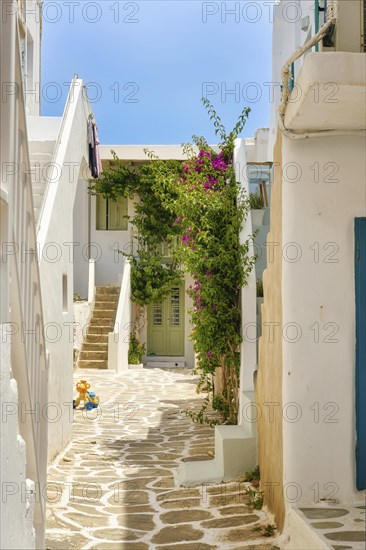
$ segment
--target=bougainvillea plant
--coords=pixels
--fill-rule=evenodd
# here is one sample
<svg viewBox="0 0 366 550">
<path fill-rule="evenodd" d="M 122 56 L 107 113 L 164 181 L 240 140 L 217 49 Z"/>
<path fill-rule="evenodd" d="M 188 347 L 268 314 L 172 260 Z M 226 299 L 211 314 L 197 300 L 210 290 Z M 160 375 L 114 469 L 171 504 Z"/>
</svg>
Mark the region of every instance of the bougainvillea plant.
<svg viewBox="0 0 366 550">
<path fill-rule="evenodd" d="M 194 302 L 190 312 L 193 329 L 191 336 L 196 354 L 200 376 L 199 388 L 206 387 L 210 393 L 200 413 L 187 412 L 195 422 L 211 421 L 205 414 L 210 400 L 214 410 L 220 413 L 223 422 L 233 424 L 237 422 L 239 391 L 241 328 L 240 293 L 254 264 L 254 258 L 249 255 L 249 240 L 240 242 L 240 233 L 249 211 L 248 197 L 244 197 L 233 167 L 234 142 L 243 129 L 251 109 L 245 108 L 233 130 L 228 135 L 218 116 L 207 99 L 202 99 L 221 142 L 216 148 L 211 148 L 203 138 L 193 137 L 194 145 L 184 145 L 183 150 L 188 159 L 184 162 L 159 160 L 152 152 L 148 154 L 149 162 L 138 166 L 129 165 L 116 159 L 115 166 L 103 174 L 90 189 L 92 193 L 114 198 L 121 196 L 135 198 L 135 216 L 131 221 L 135 227 L 137 244 L 128 255 L 132 265 L 131 278 L 132 300 L 143 306 L 167 295 L 172 285 L 178 284 L 184 272 L 190 273 L 194 279 L 187 291 Z M 171 244 L 179 241 L 170 263 L 165 262 L 161 250 L 161 242 Z M 213 375 L 218 373 L 221 380 L 219 392 L 212 384 Z"/>
<path fill-rule="evenodd" d="M 212 404 L 214 409 L 221 413 L 225 423 L 236 423 L 238 414 L 241 326 L 240 293 L 255 262 L 249 254 L 249 240 L 240 243 L 240 233 L 250 208 L 248 198 L 243 196 L 240 185 L 237 181 L 233 165 L 234 141 L 243 128 L 250 109 L 245 109 L 233 131 L 227 136 L 219 118 L 206 99 L 206 106 L 222 141 L 217 150 L 210 147 L 203 138 L 193 138 L 199 153 L 187 146 L 188 160 L 183 164 L 178 184 L 177 217 L 175 222 L 180 228 L 181 244 L 177 252 L 186 272 L 192 273 L 193 282 L 188 289 L 188 294 L 192 297 L 193 306 L 190 312 L 193 326 L 193 341 L 201 376 L 200 385 L 211 387 L 212 374 L 219 372 L 221 392 L 213 396 Z"/>
</svg>

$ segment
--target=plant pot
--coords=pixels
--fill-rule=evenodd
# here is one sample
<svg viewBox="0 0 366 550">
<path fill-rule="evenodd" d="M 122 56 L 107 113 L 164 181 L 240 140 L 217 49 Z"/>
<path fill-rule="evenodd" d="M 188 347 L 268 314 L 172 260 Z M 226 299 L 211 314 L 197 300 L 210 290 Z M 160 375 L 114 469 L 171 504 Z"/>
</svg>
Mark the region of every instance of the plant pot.
<svg viewBox="0 0 366 550">
<path fill-rule="evenodd" d="M 252 225 L 255 226 L 261 226 L 262 224 L 265 211 L 265 209 L 261 209 L 259 210 L 253 209 L 252 211 L 251 209 L 252 219 Z"/>
<path fill-rule="evenodd" d="M 261 315 L 261 306 L 264 302 L 264 298 L 262 297 L 257 297 L 257 315 Z"/>
</svg>

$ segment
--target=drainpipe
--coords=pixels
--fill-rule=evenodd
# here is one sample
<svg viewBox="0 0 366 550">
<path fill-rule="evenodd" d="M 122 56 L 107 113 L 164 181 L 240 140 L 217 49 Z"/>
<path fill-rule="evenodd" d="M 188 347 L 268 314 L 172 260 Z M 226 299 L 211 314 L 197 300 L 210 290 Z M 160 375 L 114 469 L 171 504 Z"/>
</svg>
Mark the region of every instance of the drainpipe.
<svg viewBox="0 0 366 550">
<path fill-rule="evenodd" d="M 88 253 L 87 251 L 88 260 L 90 260 L 91 256 L 90 250 L 91 248 L 91 196 L 89 192 L 88 194 L 88 249 L 87 247 Z"/>
</svg>

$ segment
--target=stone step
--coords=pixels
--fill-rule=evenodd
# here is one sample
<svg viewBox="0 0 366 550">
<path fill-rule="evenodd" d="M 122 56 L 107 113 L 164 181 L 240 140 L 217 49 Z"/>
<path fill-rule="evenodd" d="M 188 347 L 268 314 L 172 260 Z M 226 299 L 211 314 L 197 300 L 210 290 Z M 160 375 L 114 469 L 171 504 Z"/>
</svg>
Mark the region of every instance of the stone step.
<svg viewBox="0 0 366 550">
<path fill-rule="evenodd" d="M 47 179 L 54 167 L 52 160 L 52 155 L 34 155 L 30 161 L 30 165 L 32 176 L 38 175 L 42 179 Z"/>
<path fill-rule="evenodd" d="M 96 295 L 101 294 L 119 294 L 120 290 L 120 287 L 114 286 L 106 286 L 102 287 L 96 287 Z"/>
<path fill-rule="evenodd" d="M 31 162 L 34 162 L 34 159 L 43 158 L 52 158 L 53 153 L 55 144 L 55 142 L 35 142 L 29 141 L 29 146 L 30 158 Z"/>
<path fill-rule="evenodd" d="M 93 335 L 102 334 L 107 334 L 110 332 L 112 332 L 112 330 L 110 326 L 101 326 L 93 325 L 95 326 L 90 326 L 89 325 L 87 334 L 90 335 L 95 334 Z"/>
<path fill-rule="evenodd" d="M 41 207 L 34 206 L 34 212 L 35 222 L 37 223 L 38 220 L 40 215 Z"/>
<path fill-rule="evenodd" d="M 185 362 L 184 360 L 182 361 L 171 362 L 165 361 L 160 361 L 162 362 L 154 361 L 147 361 L 145 366 L 147 367 L 158 368 L 184 368 L 185 366 Z"/>
<path fill-rule="evenodd" d="M 83 350 L 81 351 L 79 356 L 79 360 L 86 360 L 90 361 L 99 360 L 108 360 L 108 347 L 106 350 L 102 351 L 87 351 Z"/>
<path fill-rule="evenodd" d="M 31 173 L 32 185 L 41 185 L 48 180 L 51 176 L 54 169 L 54 165 L 52 162 L 52 157 L 50 154 L 47 158 L 43 156 L 36 159 L 33 157 L 30 162 L 30 169 Z"/>
<path fill-rule="evenodd" d="M 51 176 L 54 169 L 54 164 L 52 161 L 52 156 L 50 159 L 33 162 L 30 163 L 30 167 L 32 182 L 36 184 L 48 180 Z"/>
<path fill-rule="evenodd" d="M 45 199 L 45 195 L 48 185 L 47 179 L 49 178 L 52 172 L 52 154 L 54 143 L 43 143 L 41 144 L 37 142 L 30 146 L 30 170 L 31 174 L 35 221 L 38 222 L 39 216 Z"/>
<path fill-rule="evenodd" d="M 120 288 L 115 286 L 106 286 L 104 287 L 96 287 L 95 300 L 93 314 L 88 326 L 86 335 L 79 355 L 78 366 L 82 368 L 108 369 L 108 334 L 113 331 L 118 303 Z"/>
<path fill-rule="evenodd" d="M 106 369 L 108 368 L 108 360 L 79 360 L 77 365 L 81 368 L 83 368 Z"/>
<path fill-rule="evenodd" d="M 109 332 L 113 332 L 113 330 L 114 324 L 111 323 L 107 325 L 103 323 L 104 324 L 98 324 L 94 322 L 94 323 L 87 326 L 86 329 L 85 334 L 95 334 L 99 333 L 102 334 L 106 334 Z"/>
<path fill-rule="evenodd" d="M 31 159 L 31 162 L 34 157 L 45 155 L 49 155 L 52 156 L 55 147 L 56 141 L 54 140 L 34 140 L 30 139 L 28 142 L 29 151 Z"/>
<path fill-rule="evenodd" d="M 114 322 L 116 314 L 116 310 L 109 310 L 96 309 L 93 313 L 93 318 L 96 319 L 101 319 L 99 318 L 105 319 L 109 319 L 113 321 Z"/>
<path fill-rule="evenodd" d="M 142 357 L 145 363 L 146 361 L 153 362 L 180 362 L 185 361 L 185 357 L 183 356 L 174 356 L 150 355 L 146 355 Z"/>
<path fill-rule="evenodd" d="M 45 190 L 46 186 L 46 182 L 41 182 L 39 183 L 32 183 L 32 190 L 34 195 L 41 194 L 43 194 Z"/>
<path fill-rule="evenodd" d="M 38 209 L 38 211 L 41 207 L 43 202 L 44 196 L 43 194 L 33 194 L 33 202 L 34 210 Z"/>
<path fill-rule="evenodd" d="M 100 310 L 98 309 L 107 310 L 116 310 L 118 305 L 117 302 L 109 301 L 96 301 L 95 304 L 95 309 Z"/>
<path fill-rule="evenodd" d="M 119 297 L 120 289 L 116 289 L 112 288 L 112 290 L 109 290 L 109 287 L 106 287 L 106 290 L 104 291 L 100 289 L 96 288 L 95 292 L 95 296 L 98 296 L 102 298 L 114 297 L 112 298 Z"/>
<path fill-rule="evenodd" d="M 106 318 L 99 317 L 95 318 L 92 318 L 89 323 L 89 326 L 110 326 L 112 329 L 114 325 L 114 320 L 109 317 L 110 318 Z"/>
<path fill-rule="evenodd" d="M 100 309 L 100 306 L 103 310 L 103 304 L 105 307 L 105 304 L 110 304 L 110 303 L 117 307 L 118 303 L 118 296 L 114 297 L 112 296 L 114 295 L 107 294 L 100 297 L 95 297 L 94 303 L 96 308 L 98 303 Z M 107 307 L 104 308 L 108 309 Z"/>
<path fill-rule="evenodd" d="M 95 343 L 84 341 L 82 345 L 81 351 L 108 351 L 108 343 L 98 343 L 100 342 Z"/>
<path fill-rule="evenodd" d="M 85 341 L 88 343 L 92 343 L 97 344 L 97 343 L 101 344 L 103 343 L 108 344 L 108 334 L 87 334 Z"/>
</svg>

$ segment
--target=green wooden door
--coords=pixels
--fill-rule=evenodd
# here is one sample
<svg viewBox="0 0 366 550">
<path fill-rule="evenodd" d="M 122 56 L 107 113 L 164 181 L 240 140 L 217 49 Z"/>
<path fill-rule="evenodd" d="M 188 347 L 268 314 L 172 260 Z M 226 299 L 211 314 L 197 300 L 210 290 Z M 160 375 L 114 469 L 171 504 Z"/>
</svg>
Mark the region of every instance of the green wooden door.
<svg viewBox="0 0 366 550">
<path fill-rule="evenodd" d="M 184 287 L 172 287 L 168 296 L 160 302 L 156 302 L 148 306 L 148 331 L 147 352 L 160 356 L 184 356 Z"/>
</svg>

